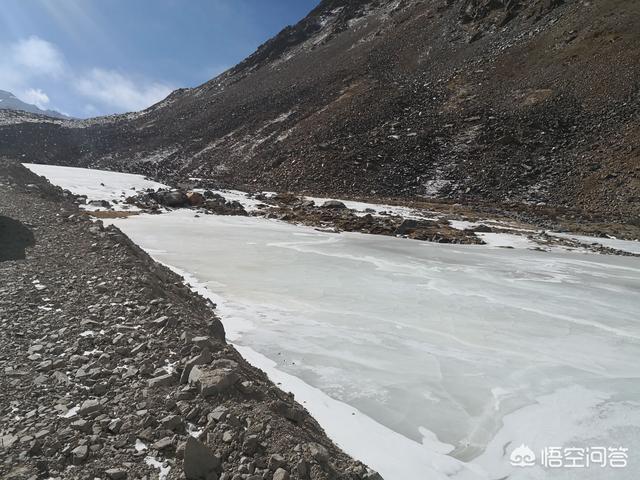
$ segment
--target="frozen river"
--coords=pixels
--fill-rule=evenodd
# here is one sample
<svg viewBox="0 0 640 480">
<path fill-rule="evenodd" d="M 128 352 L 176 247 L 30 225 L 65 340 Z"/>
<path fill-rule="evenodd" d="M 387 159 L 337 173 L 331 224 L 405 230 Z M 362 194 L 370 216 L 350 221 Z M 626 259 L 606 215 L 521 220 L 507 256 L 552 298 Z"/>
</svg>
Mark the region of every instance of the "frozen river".
<svg viewBox="0 0 640 480">
<path fill-rule="evenodd" d="M 185 274 L 192 284 L 215 300 L 229 337 L 242 353 L 302 400 L 341 447 L 378 469 L 387 480 L 418 480 L 435 478 L 542 479 L 551 478 L 638 479 L 640 470 L 640 258 L 472 246 L 453 246 L 361 234 L 332 234 L 258 218 L 203 216 L 197 219 L 190 210 L 161 215 L 132 217 L 112 222 L 159 261 Z M 543 468 L 538 458 L 534 467 L 511 466 L 509 454 L 523 443 L 538 454 L 546 447 L 578 448 L 628 447 L 627 467 Z"/>
</svg>

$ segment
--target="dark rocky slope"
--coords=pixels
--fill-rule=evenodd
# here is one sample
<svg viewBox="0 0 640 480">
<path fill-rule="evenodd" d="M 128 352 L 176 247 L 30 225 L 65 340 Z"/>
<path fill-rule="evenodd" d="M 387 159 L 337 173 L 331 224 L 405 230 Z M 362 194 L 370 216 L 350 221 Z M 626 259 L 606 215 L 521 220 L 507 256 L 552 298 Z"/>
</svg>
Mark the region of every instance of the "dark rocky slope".
<svg viewBox="0 0 640 480">
<path fill-rule="evenodd" d="M 238 480 L 279 480 L 380 479 L 336 448 L 305 409 L 271 383 L 263 373 L 247 364 L 233 348 L 225 343 L 224 331 L 209 302 L 185 288 L 181 278 L 156 263 L 118 230 L 91 221 L 56 188 L 23 167 L 0 160 L 0 215 L 31 234 L 24 261 L 0 257 L 0 324 L 3 332 L 0 347 L 0 478 L 22 480 L 41 478 L 60 479 L 156 479 L 160 470 L 146 461 L 151 456 L 171 469 L 167 478 Z M 189 438 L 188 431 L 198 430 L 203 444 Z"/>
<path fill-rule="evenodd" d="M 77 123 L 6 119 L 0 130 L 0 153 L 32 161 L 96 166 L 141 172 L 161 178 L 204 177 L 228 186 L 350 195 L 408 197 L 429 196 L 467 203 L 513 201 L 562 206 L 627 222 L 637 222 L 640 211 L 640 3 L 624 0 L 325 0 L 306 19 L 280 33 L 236 67 L 198 88 L 175 91 L 168 99 L 142 113 Z"/>
</svg>

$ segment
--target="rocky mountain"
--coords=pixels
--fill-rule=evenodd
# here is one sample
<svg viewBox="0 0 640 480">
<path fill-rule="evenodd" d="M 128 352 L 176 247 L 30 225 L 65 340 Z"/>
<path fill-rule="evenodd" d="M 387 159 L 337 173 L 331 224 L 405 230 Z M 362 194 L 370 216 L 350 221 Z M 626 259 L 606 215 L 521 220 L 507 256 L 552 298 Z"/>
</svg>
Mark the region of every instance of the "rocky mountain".
<svg viewBox="0 0 640 480">
<path fill-rule="evenodd" d="M 0 89 L 0 110 L 13 110 L 32 113 L 38 115 L 44 115 L 50 117 L 64 119 L 70 118 L 54 110 L 44 110 L 35 105 L 24 102 L 11 93 Z"/>
<path fill-rule="evenodd" d="M 325 0 L 302 21 L 282 31 L 237 66 L 197 88 L 179 90 L 144 112 L 82 122 L 43 122 L 28 118 L 0 119 L 0 154 L 34 161 L 100 167 L 145 173 L 165 180 L 195 177 L 230 187 L 377 197 L 430 197 L 465 203 L 512 203 L 564 208 L 624 221 L 637 221 L 640 210 L 640 29 L 640 3 L 619 0 Z"/>
</svg>

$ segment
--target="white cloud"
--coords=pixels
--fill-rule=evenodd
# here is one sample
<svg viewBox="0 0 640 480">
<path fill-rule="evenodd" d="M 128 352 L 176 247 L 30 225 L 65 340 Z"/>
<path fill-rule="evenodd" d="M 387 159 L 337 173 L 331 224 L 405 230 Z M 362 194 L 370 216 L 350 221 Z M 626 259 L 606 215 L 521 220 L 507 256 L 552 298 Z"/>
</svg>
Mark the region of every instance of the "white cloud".
<svg viewBox="0 0 640 480">
<path fill-rule="evenodd" d="M 58 78 L 65 72 L 65 62 L 62 54 L 53 44 L 34 36 L 7 44 L 0 44 L 0 88 L 11 91 L 17 94 L 33 88 L 30 83 L 36 79 L 53 78 Z"/>
<path fill-rule="evenodd" d="M 34 104 L 43 110 L 46 110 L 50 100 L 47 94 L 40 89 L 36 89 L 30 88 L 20 95 L 21 99 L 27 103 Z"/>
<path fill-rule="evenodd" d="M 66 62 L 64 54 L 53 44 L 34 35 L 11 43 L 0 43 L 0 89 L 10 91 L 26 102 L 45 108 L 50 102 L 50 98 L 45 91 L 71 89 L 70 93 L 84 97 L 76 109 L 90 115 L 96 115 L 102 112 L 118 112 L 142 110 L 165 98 L 174 89 L 170 85 L 149 80 L 121 72 L 97 67 L 84 72 L 73 68 Z"/>
<path fill-rule="evenodd" d="M 173 89 L 171 86 L 161 83 L 142 80 L 135 80 L 131 77 L 116 71 L 94 68 L 86 74 L 76 78 L 74 84 L 79 93 L 95 102 L 120 110 L 134 111 L 146 108 L 168 96 Z"/>
<path fill-rule="evenodd" d="M 64 56 L 53 44 L 35 36 L 31 36 L 8 44 L 0 44 L 0 88 L 11 92 L 26 103 L 34 104 L 42 109 L 47 109 L 50 102 L 49 96 L 40 88 L 33 87 L 34 83 L 39 84 L 52 80 L 60 80 L 65 74 L 66 69 Z"/>
<path fill-rule="evenodd" d="M 21 40 L 11 45 L 11 54 L 13 58 L 13 62 L 20 68 L 25 69 L 28 74 L 38 75 L 59 76 L 64 72 L 65 68 L 64 56 L 53 44 L 37 37 L 33 36 L 26 39 Z"/>
</svg>

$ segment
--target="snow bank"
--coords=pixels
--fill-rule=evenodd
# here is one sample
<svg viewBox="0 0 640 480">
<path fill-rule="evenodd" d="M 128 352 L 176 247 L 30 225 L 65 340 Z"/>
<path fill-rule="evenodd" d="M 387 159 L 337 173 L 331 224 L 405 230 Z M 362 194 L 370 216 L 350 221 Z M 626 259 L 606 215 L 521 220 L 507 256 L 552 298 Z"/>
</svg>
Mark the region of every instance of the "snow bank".
<svg viewBox="0 0 640 480">
<path fill-rule="evenodd" d="M 89 202 L 90 200 L 123 201 L 126 197 L 134 195 L 140 190 L 165 188 L 169 188 L 160 183 L 146 179 L 143 175 L 139 175 L 71 167 L 34 164 L 25 164 L 23 165 L 38 175 L 44 176 L 52 183 L 77 195 L 86 195 Z"/>
</svg>

